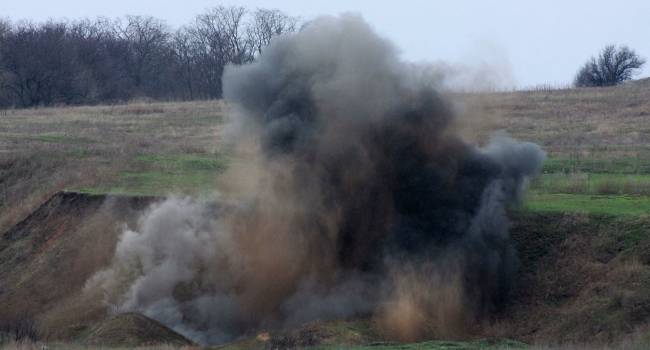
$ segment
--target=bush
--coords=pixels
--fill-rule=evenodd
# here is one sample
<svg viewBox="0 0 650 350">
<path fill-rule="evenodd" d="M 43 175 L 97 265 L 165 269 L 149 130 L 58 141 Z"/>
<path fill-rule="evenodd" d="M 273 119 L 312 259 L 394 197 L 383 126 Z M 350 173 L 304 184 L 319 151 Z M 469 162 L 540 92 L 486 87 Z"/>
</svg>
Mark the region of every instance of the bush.
<svg viewBox="0 0 650 350">
<path fill-rule="evenodd" d="M 584 65 L 577 74 L 574 82 L 575 86 L 580 87 L 611 86 L 619 84 L 632 78 L 645 63 L 645 59 L 641 58 L 637 53 L 626 46 L 616 47 L 613 45 L 607 45 L 601 52 L 597 58 L 593 57 L 588 61 Z"/>
</svg>

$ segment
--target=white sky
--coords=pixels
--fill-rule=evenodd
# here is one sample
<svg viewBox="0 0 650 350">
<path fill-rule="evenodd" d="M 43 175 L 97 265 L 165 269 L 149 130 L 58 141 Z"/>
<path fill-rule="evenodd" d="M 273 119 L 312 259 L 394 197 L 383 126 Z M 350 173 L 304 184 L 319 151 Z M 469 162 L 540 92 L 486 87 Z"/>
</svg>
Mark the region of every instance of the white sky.
<svg viewBox="0 0 650 350">
<path fill-rule="evenodd" d="M 650 0 L 503 0 L 499 1 L 481 0 L 417 0 L 383 1 L 359 0 L 355 1 L 331 0 L 318 2 L 305 0 L 228 0 L 222 1 L 204 0 L 0 0 L 0 16 L 15 20 L 29 19 L 39 21 L 49 19 L 134 15 L 150 15 L 166 20 L 171 26 L 179 26 L 189 22 L 194 16 L 207 8 L 219 5 L 240 5 L 249 8 L 276 8 L 308 20 L 321 14 L 338 14 L 344 12 L 359 12 L 380 34 L 391 39 L 402 52 L 404 58 L 413 61 L 446 61 L 454 63 L 479 64 L 486 62 L 510 70 L 517 85 L 523 87 L 541 84 L 569 84 L 581 64 L 607 43 L 626 44 L 650 60 Z M 650 76 L 650 65 L 639 77 Z"/>
</svg>

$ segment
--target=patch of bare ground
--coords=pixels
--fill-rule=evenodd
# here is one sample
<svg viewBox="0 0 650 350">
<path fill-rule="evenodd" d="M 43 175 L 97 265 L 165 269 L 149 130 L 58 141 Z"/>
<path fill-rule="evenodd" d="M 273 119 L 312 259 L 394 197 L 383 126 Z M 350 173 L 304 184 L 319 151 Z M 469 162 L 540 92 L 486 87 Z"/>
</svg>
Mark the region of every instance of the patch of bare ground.
<svg viewBox="0 0 650 350">
<path fill-rule="evenodd" d="M 86 280 L 94 273 L 110 263 L 119 234 L 125 224 L 134 224 L 140 212 L 156 198 L 110 197 L 61 192 L 52 197 L 25 219 L 0 236 L 0 303 L 2 310 L 0 317 L 0 327 L 9 327 L 23 319 L 32 320 L 37 323 L 40 337 L 66 338 L 73 336 L 80 325 L 88 325 L 104 318 L 107 314 L 106 306 L 102 302 L 102 294 L 81 293 Z"/>
</svg>

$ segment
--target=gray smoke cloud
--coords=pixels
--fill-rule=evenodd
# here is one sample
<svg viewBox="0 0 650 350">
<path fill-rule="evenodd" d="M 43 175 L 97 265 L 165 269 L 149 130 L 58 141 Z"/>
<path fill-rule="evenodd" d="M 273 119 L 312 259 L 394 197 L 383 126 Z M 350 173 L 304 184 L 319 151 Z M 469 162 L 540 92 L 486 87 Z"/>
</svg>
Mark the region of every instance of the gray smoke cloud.
<svg viewBox="0 0 650 350">
<path fill-rule="evenodd" d="M 134 230 L 126 229 L 119 242 L 112 265 L 89 280 L 87 288 L 101 288 L 116 311 L 139 311 L 202 343 L 216 344 L 262 329 L 294 326 L 309 321 L 361 316 L 374 317 L 387 336 L 402 340 L 464 334 L 468 325 L 501 308 L 507 301 L 517 269 L 516 253 L 508 233 L 507 206 L 518 203 L 528 180 L 538 173 L 545 155 L 537 145 L 517 142 L 499 134 L 483 150 L 467 144 L 454 133 L 452 106 L 434 90 L 438 83 L 416 76 L 411 65 L 401 62 L 393 45 L 375 34 L 361 18 L 351 15 L 320 18 L 306 25 L 300 32 L 276 39 L 253 64 L 228 68 L 224 76 L 224 93 L 232 123 L 227 131 L 237 153 L 244 161 L 235 163 L 223 178 L 220 195 L 209 201 L 173 198 L 151 207 Z"/>
</svg>

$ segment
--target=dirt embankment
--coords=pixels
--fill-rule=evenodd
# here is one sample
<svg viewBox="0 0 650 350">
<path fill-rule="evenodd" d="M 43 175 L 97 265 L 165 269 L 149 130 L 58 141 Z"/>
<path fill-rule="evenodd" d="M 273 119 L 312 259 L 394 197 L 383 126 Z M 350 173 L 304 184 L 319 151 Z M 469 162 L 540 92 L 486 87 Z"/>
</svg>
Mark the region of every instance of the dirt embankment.
<svg viewBox="0 0 650 350">
<path fill-rule="evenodd" d="M 141 211 L 157 199 L 152 197 L 103 196 L 61 192 L 54 195 L 31 214 L 0 237 L 0 321 L 0 325 L 14 322 L 18 319 L 42 317 L 46 312 L 61 305 L 62 301 L 72 297 L 81 290 L 86 280 L 98 269 L 107 265 L 114 253 L 115 244 L 124 225 L 133 225 Z M 81 315 L 70 315 L 71 319 Z"/>
<path fill-rule="evenodd" d="M 158 345 L 179 346 L 193 345 L 193 342 L 156 321 L 139 314 L 133 313 L 126 313 L 111 317 L 100 323 L 88 332 L 84 340 L 84 344 L 108 347 L 132 347 Z"/>
<path fill-rule="evenodd" d="M 650 217 L 620 217 L 574 214 L 520 213 L 514 216 L 514 225 L 511 231 L 517 243 L 521 260 L 519 287 L 511 305 L 503 315 L 502 334 L 528 342 L 547 343 L 614 343 L 633 334 L 647 331 L 647 324 L 650 320 Z"/>
<path fill-rule="evenodd" d="M 613 343 L 644 328 L 650 319 L 650 217 L 619 217 L 572 214 L 518 212 L 513 214 L 512 234 L 518 246 L 521 262 L 518 288 L 506 310 L 488 323 L 477 337 L 508 338 L 537 343 Z M 107 265 L 112 257 L 117 239 L 125 224 L 133 226 L 143 210 L 159 198 L 143 197 L 97 196 L 73 193 L 58 193 L 21 222 L 0 237 L 0 321 L 6 323 L 27 317 L 36 319 L 50 336 L 73 337 L 91 330 L 90 325 L 104 320 L 107 314 L 103 307 L 88 308 L 90 304 L 98 304 L 96 300 L 85 300 L 80 297 L 85 281 L 96 271 Z"/>
</svg>

